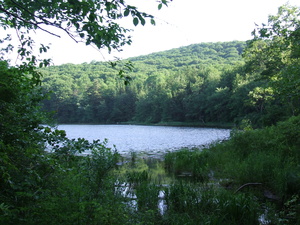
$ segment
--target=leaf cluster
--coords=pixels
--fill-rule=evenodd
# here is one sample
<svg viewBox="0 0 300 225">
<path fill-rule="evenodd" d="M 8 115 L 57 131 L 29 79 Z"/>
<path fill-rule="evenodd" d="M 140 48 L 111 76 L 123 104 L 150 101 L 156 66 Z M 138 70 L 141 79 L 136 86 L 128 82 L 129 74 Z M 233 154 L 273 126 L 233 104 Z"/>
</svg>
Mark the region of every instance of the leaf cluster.
<svg viewBox="0 0 300 225">
<path fill-rule="evenodd" d="M 245 52 L 246 67 L 248 72 L 255 72 L 259 73 L 261 79 L 267 80 L 268 84 L 285 101 L 290 101 L 293 105 L 298 101 L 300 96 L 299 87 L 299 37 L 300 12 L 299 7 L 287 5 L 280 6 L 277 15 L 269 16 L 268 24 L 264 24 L 253 31 L 254 39 L 250 41 L 248 47 Z"/>
<path fill-rule="evenodd" d="M 99 49 L 106 48 L 110 53 L 112 49 L 119 50 L 125 45 L 131 44 L 132 40 L 128 33 L 131 30 L 120 25 L 119 21 L 125 17 L 131 16 L 134 25 L 136 26 L 140 23 L 145 25 L 148 18 L 153 26 L 156 23 L 153 16 L 144 12 L 139 11 L 137 7 L 128 4 L 123 0 L 115 0 L 111 1 L 103 0 L 85 0 L 81 1 L 77 0 L 62 0 L 48 1 L 42 0 L 38 1 L 20 0 L 0 0 L 0 25 L 4 30 L 15 29 L 17 33 L 20 44 L 18 48 L 18 52 L 22 59 L 24 59 L 36 65 L 39 58 L 33 55 L 33 50 L 35 47 L 35 40 L 32 38 L 31 31 L 35 31 L 40 30 L 56 37 L 61 37 L 61 32 L 70 37 L 74 42 L 83 42 L 87 45 L 92 45 Z M 46 52 L 50 47 L 42 43 L 39 49 L 41 53 Z M 48 66 L 50 61 L 48 60 L 42 60 L 39 66 Z M 13 46 L 9 45 L 6 50 L 11 50 Z M 162 1 L 162 4 L 167 5 L 168 1 Z"/>
</svg>

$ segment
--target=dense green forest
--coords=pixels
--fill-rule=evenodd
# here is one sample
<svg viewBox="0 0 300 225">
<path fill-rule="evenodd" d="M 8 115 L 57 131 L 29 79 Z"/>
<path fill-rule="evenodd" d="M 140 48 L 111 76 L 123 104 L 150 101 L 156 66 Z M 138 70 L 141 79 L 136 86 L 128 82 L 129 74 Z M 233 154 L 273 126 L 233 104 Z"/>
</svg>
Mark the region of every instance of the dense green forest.
<svg viewBox="0 0 300 225">
<path fill-rule="evenodd" d="M 113 69 L 109 63 L 101 62 L 94 62 L 77 65 L 68 64 L 59 66 L 52 66 L 43 70 L 43 86 L 46 92 L 51 92 L 50 98 L 44 102 L 46 111 L 55 111 L 59 123 L 111 123 L 132 121 L 137 122 L 153 123 L 174 121 L 207 123 L 211 122 L 224 123 L 240 123 L 243 119 L 252 121 L 253 125 L 258 126 L 270 125 L 281 119 L 288 117 L 293 113 L 289 105 L 281 102 L 274 92 L 267 87 L 267 81 L 260 79 L 256 73 L 247 68 L 244 49 L 246 48 L 246 42 L 234 41 L 233 42 L 196 44 L 171 50 L 133 58 L 129 59 L 133 66 L 132 70 L 127 70 L 126 76 L 130 76 L 130 84 L 126 85 L 118 76 L 118 72 L 121 67 Z"/>
<path fill-rule="evenodd" d="M 229 225 L 291 225 L 300 224 L 300 8 L 286 4 L 279 8 L 277 15 L 270 15 L 268 23 L 257 26 L 253 32 L 253 39 L 246 42 L 203 43 L 130 59 L 131 62 L 94 62 L 78 65 L 69 64 L 44 68 L 50 65 L 50 60 L 41 58 L 34 54 L 35 49 L 42 53 L 48 50 L 48 45 L 35 46 L 31 31 L 39 30 L 58 37 L 57 30 L 66 32 L 71 39 L 111 51 L 132 42 L 127 35 L 128 30 L 117 23 L 120 18 L 129 17 L 134 25 L 155 24 L 155 18 L 122 0 L 112 1 L 95 0 L 91 1 L 79 0 L 34 1 L 24 0 L 0 0 L 0 26 L 5 32 L 14 28 L 21 44 L 15 47 L 10 35 L 0 37 L 1 50 L 0 55 L 0 224 L 123 224 L 159 224 L 163 225 L 190 224 Z M 208 124 L 212 122 L 237 124 L 237 128 L 233 129 L 229 140 L 212 144 L 204 148 L 183 149 L 167 153 L 159 160 L 144 155 L 140 157 L 134 152 L 126 158 L 107 146 L 107 141 L 94 140 L 90 142 L 82 138 L 68 140 L 66 132 L 53 126 L 53 118 L 48 116 L 51 110 L 57 122 L 72 123 L 112 123 L 129 121 L 150 123 L 169 122 L 186 122 Z M 13 66 L 6 57 L 16 47 L 23 63 Z M 159 10 L 170 3 L 165 0 L 157 2 Z M 166 206 L 163 212 L 158 206 L 162 201 Z M 80 155 L 84 150 L 91 150 L 89 155 Z"/>
</svg>

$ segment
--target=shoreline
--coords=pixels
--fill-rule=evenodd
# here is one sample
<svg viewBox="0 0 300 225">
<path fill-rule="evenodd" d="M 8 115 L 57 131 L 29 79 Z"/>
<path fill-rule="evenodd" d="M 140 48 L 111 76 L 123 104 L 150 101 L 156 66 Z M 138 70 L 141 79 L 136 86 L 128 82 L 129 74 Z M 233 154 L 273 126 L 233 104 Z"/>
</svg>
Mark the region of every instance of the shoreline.
<svg viewBox="0 0 300 225">
<path fill-rule="evenodd" d="M 55 126 L 60 125 L 134 125 L 153 126 L 161 126 L 180 127 L 190 127 L 209 128 L 229 129 L 232 129 L 237 126 L 233 123 L 220 123 L 210 122 L 206 123 L 200 122 L 169 122 L 149 123 L 132 121 L 128 121 L 128 122 L 108 123 L 55 123 Z"/>
</svg>

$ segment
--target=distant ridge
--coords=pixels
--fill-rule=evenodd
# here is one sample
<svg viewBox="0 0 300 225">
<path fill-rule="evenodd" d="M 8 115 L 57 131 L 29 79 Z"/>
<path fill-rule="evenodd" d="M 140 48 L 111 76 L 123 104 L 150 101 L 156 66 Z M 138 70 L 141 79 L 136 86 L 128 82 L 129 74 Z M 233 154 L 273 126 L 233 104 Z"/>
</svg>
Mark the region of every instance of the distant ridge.
<svg viewBox="0 0 300 225">
<path fill-rule="evenodd" d="M 128 60 L 132 61 L 135 66 L 138 67 L 142 64 L 146 65 L 150 67 L 155 67 L 155 69 L 161 69 L 176 70 L 182 67 L 190 66 L 211 65 L 219 64 L 220 65 L 228 64 L 232 65 L 238 62 L 243 61 L 242 56 L 243 51 L 246 46 L 246 42 L 242 41 L 234 41 L 230 42 L 226 42 L 206 43 L 194 44 L 183 47 L 168 50 L 149 54 L 141 56 L 129 58 Z"/>
<path fill-rule="evenodd" d="M 130 61 L 136 63 L 144 63 L 148 65 L 155 65 L 159 66 L 161 61 L 178 67 L 190 65 L 195 65 L 200 63 L 208 64 L 206 63 L 213 64 L 217 63 L 226 64 L 232 64 L 238 61 L 242 60 L 242 53 L 246 45 L 246 41 L 232 41 L 228 42 L 205 42 L 197 44 L 192 44 L 190 45 L 152 53 L 123 59 L 120 61 Z M 99 61 L 92 61 L 89 63 L 81 63 L 86 65 L 87 64 L 107 64 L 107 62 Z M 81 65 L 79 64 L 65 63 L 71 65 Z M 58 65 L 58 67 L 62 65 Z"/>
</svg>

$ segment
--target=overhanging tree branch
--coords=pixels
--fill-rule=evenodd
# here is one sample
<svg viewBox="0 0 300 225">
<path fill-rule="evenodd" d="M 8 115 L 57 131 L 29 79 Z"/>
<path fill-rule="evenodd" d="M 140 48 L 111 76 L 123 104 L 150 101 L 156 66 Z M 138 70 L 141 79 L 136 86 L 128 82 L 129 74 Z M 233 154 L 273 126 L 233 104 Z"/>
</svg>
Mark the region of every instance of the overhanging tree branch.
<svg viewBox="0 0 300 225">
<path fill-rule="evenodd" d="M 61 37 L 61 36 L 47 30 L 41 27 L 40 27 L 38 23 L 33 23 L 35 22 L 28 21 L 15 14 L 8 11 L 1 7 L 0 6 L 0 11 L 1 11 L 19 20 L 20 20 L 25 23 L 30 24 L 37 27 L 39 29 L 52 35 L 57 37 Z"/>
<path fill-rule="evenodd" d="M 56 28 L 60 29 L 67 33 L 67 35 L 77 43 L 80 42 L 70 33 L 67 28 L 63 28 L 62 26 L 45 19 L 39 16 L 37 16 L 15 1 L 13 0 L 10 1 L 15 4 L 20 10 L 24 10 L 25 11 L 29 14 L 34 18 L 43 21 L 41 22 L 34 22 L 22 20 L 23 22 L 31 24 L 36 26 L 41 30 L 50 34 L 57 37 L 61 38 L 61 36 L 47 30 L 39 26 L 39 25 L 43 24 L 45 25 L 49 25 Z M 18 19 L 22 19 L 23 18 L 17 17 Z M 14 16 L 14 14 L 10 14 L 13 16 Z M 17 16 L 16 14 L 15 16 Z"/>
<path fill-rule="evenodd" d="M 40 30 L 56 37 L 60 37 L 61 31 L 65 32 L 75 43 L 83 42 L 87 45 L 92 45 L 100 49 L 106 47 L 109 53 L 112 49 L 119 50 L 125 45 L 130 45 L 131 41 L 131 37 L 125 34 L 131 30 L 123 27 L 116 21 L 125 17 L 132 17 L 132 23 L 136 26 L 140 24 L 144 26 L 148 18 L 153 26 L 155 25 L 154 16 L 140 11 L 134 6 L 127 5 L 124 0 L 114 0 L 110 1 L 102 0 L 85 1 L 75 0 L 38 1 L 22 0 L 0 0 L 0 16 L 1 22 L 0 26 L 4 28 L 12 28 L 18 31 L 23 30 L 28 32 L 23 32 L 19 37 L 21 44 L 19 51 L 24 55 L 28 55 L 32 54 L 35 41 L 31 39 L 29 31 Z M 164 0 L 159 0 L 157 3 L 167 5 L 168 1 Z"/>
</svg>

